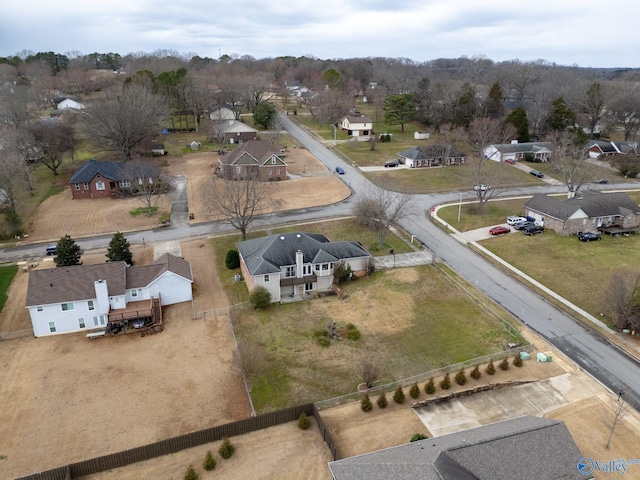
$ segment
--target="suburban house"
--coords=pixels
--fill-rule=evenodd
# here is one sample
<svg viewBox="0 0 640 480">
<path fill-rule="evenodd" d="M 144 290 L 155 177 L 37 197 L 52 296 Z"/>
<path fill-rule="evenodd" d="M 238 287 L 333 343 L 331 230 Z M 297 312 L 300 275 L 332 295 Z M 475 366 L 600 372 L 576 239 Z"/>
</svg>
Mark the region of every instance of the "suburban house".
<svg viewBox="0 0 640 480">
<path fill-rule="evenodd" d="M 357 242 L 344 241 L 330 242 L 323 234 L 305 233 L 301 232 L 277 234 L 244 241 L 237 244 L 240 257 L 241 271 L 248 289 L 252 291 L 259 286 L 265 287 L 270 292 L 272 302 L 278 302 L 289 299 L 299 299 L 306 295 L 332 291 L 334 266 L 341 261 L 349 265 L 356 276 L 368 271 L 371 255 Z"/>
<path fill-rule="evenodd" d="M 525 203 L 525 214 L 532 217 L 547 228 L 561 235 L 571 235 L 576 234 L 580 231 L 599 231 L 614 235 L 636 232 L 640 224 L 640 207 L 625 193 L 602 193 L 598 191 L 587 190 L 570 199 L 560 199 L 541 194 L 535 195 Z"/>
<path fill-rule="evenodd" d="M 492 144 L 485 148 L 484 153 L 484 157 L 498 162 L 525 160 L 529 156 L 533 162 L 547 162 L 550 155 L 552 146 L 550 142 L 527 142 L 519 143 L 515 141 L 507 144 Z"/>
<path fill-rule="evenodd" d="M 120 189 L 131 187 L 131 183 L 136 181 L 141 182 L 142 178 L 132 179 L 132 175 L 126 170 L 123 164 L 114 162 L 102 161 L 91 159 L 82 166 L 72 177 L 69 182 L 71 186 L 72 199 L 118 198 Z"/>
<path fill-rule="evenodd" d="M 620 142 L 596 140 L 589 140 L 588 144 L 589 158 L 596 158 L 600 159 L 616 155 L 625 154 L 638 154 L 638 146 L 637 142 L 630 142 L 626 141 Z"/>
<path fill-rule="evenodd" d="M 287 165 L 283 159 L 284 155 L 281 149 L 267 141 L 261 140 L 251 140 L 241 145 L 235 149 L 219 157 L 220 168 L 219 169 L 219 175 L 228 180 L 243 180 L 249 178 L 253 178 L 262 181 L 279 181 L 287 178 Z"/>
<path fill-rule="evenodd" d="M 295 81 L 289 81 L 285 82 L 285 87 L 289 93 L 297 97 L 301 97 L 305 93 L 309 92 L 308 88 L 301 85 L 299 81 L 293 80 Z"/>
<path fill-rule="evenodd" d="M 210 107 L 208 115 L 212 121 L 233 121 L 237 120 L 237 116 L 235 110 L 232 105 L 228 104 L 223 104 L 221 105 L 215 105 Z"/>
<path fill-rule="evenodd" d="M 191 300 L 193 278 L 190 263 L 182 258 L 166 253 L 149 266 L 129 266 L 124 262 L 110 262 L 93 265 L 81 265 L 30 271 L 26 299 L 26 307 L 29 311 L 35 337 L 96 329 L 113 331 L 119 328 L 140 328 L 161 318 L 161 307 Z"/>
<path fill-rule="evenodd" d="M 443 145 L 416 146 L 398 153 L 396 157 L 399 163 L 405 164 L 410 168 L 431 167 L 445 165 L 459 165 L 465 163 L 466 155 L 452 145 L 448 144 L 441 144 Z"/>
<path fill-rule="evenodd" d="M 258 130 L 244 123 L 237 120 L 230 120 L 221 123 L 219 127 L 222 133 L 223 143 L 235 144 L 239 143 L 243 143 L 254 140 L 258 140 Z"/>
<path fill-rule="evenodd" d="M 383 479 L 406 480 L 412 479 L 431 480 L 468 480 L 481 479 L 504 480 L 553 479 L 576 480 L 593 479 L 593 465 L 579 464 L 583 457 L 563 421 L 553 419 L 524 416 L 445 435 L 439 436 L 341 460 L 330 462 L 329 467 L 334 480 L 360 480 Z"/>
<path fill-rule="evenodd" d="M 85 108 L 83 103 L 76 99 L 68 98 L 63 98 L 57 105 L 57 110 L 73 109 L 79 111 Z"/>
<path fill-rule="evenodd" d="M 351 115 L 347 115 L 340 120 L 338 124 L 341 130 L 347 131 L 348 135 L 355 137 L 372 135 L 373 129 L 372 121 L 369 117 L 362 115 L 355 116 Z"/>
</svg>

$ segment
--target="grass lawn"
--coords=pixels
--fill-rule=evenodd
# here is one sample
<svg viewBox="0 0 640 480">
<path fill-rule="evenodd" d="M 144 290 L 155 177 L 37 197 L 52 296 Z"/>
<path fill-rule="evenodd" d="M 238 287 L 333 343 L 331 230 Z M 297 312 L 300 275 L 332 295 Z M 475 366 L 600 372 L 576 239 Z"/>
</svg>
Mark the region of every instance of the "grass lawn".
<svg viewBox="0 0 640 480">
<path fill-rule="evenodd" d="M 524 215 L 524 205 L 529 197 L 517 199 L 491 201 L 485 204 L 483 215 L 478 214 L 478 203 L 463 203 L 460 213 L 460 221 L 458 221 L 458 215 L 459 205 L 452 205 L 438 209 L 438 216 L 457 230 L 462 232 L 484 227 L 488 228 L 494 225 L 505 223 L 508 216 L 515 215 Z"/>
<path fill-rule="evenodd" d="M 304 402 L 328 398 L 354 391 L 360 381 L 363 361 L 371 361 L 381 369 L 380 383 L 386 383 L 454 363 L 499 351 L 505 342 L 514 341 L 494 316 L 480 305 L 438 268 L 434 266 L 376 272 L 371 276 L 344 284 L 346 296 L 343 300 L 333 295 L 307 301 L 272 306 L 268 310 L 236 309 L 234 315 L 234 325 L 240 348 L 250 353 L 253 365 L 248 372 L 253 401 L 257 411 L 261 413 Z M 374 239 L 375 233 L 363 231 L 351 219 L 305 226 L 302 230 L 322 232 L 332 240 L 357 240 L 366 246 Z M 313 334 L 325 330 L 334 320 L 339 328 L 351 323 L 363 334 L 359 340 L 332 340 L 329 347 L 321 347 Z M 232 283 L 233 271 L 229 272 L 222 262 L 217 264 L 225 290 L 232 304 L 247 300 L 248 294 L 244 283 Z M 235 235 L 213 239 L 218 258 L 222 259 L 239 238 Z M 386 241 L 397 250 L 404 244 L 389 233 Z M 503 318 L 509 318 L 507 314 L 494 307 Z"/>
<path fill-rule="evenodd" d="M 6 266 L 0 267 L 0 313 L 4 307 L 5 303 L 7 299 L 7 291 L 12 281 L 18 270 L 18 265 L 12 265 L 10 266 Z"/>
</svg>

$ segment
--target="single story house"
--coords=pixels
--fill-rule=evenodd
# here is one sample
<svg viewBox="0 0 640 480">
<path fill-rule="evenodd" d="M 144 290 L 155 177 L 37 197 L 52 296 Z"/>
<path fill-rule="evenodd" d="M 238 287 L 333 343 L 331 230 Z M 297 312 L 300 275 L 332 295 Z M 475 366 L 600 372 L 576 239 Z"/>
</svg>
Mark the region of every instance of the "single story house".
<svg viewBox="0 0 640 480">
<path fill-rule="evenodd" d="M 244 143 L 250 141 L 259 139 L 258 130 L 240 121 L 232 120 L 225 122 L 221 126 L 223 134 L 223 143 L 235 144 L 240 143 Z"/>
<path fill-rule="evenodd" d="M 414 168 L 440 166 L 444 163 L 446 165 L 457 165 L 464 164 L 466 159 L 466 155 L 452 145 L 448 144 L 441 144 L 443 145 L 416 146 L 395 155 L 399 163 L 405 164 L 410 168 Z"/>
<path fill-rule="evenodd" d="M 228 104 L 223 104 L 221 105 L 215 105 L 210 108 L 208 114 L 209 118 L 213 121 L 233 121 L 237 120 L 236 112 L 232 105 Z"/>
<path fill-rule="evenodd" d="M 339 128 L 348 132 L 348 135 L 354 137 L 363 136 L 367 136 L 373 133 L 373 128 L 372 121 L 369 117 L 362 115 L 356 116 L 348 115 L 339 120 Z"/>
<path fill-rule="evenodd" d="M 525 214 L 532 217 L 547 228 L 561 235 L 571 235 L 576 234 L 580 231 L 587 232 L 599 231 L 612 234 L 635 232 L 640 224 L 640 207 L 625 193 L 604 193 L 597 191 L 587 190 L 570 199 L 560 199 L 541 194 L 535 195 L 525 203 Z"/>
<path fill-rule="evenodd" d="M 506 144 L 492 144 L 485 148 L 484 153 L 484 157 L 498 162 L 504 162 L 508 160 L 515 161 L 524 160 L 528 155 L 537 162 L 547 162 L 550 155 L 552 146 L 550 142 L 527 142 L 519 143 L 516 141 Z"/>
<path fill-rule="evenodd" d="M 166 253 L 149 266 L 129 266 L 124 262 L 110 262 L 92 265 L 81 265 L 30 271 L 27 290 L 26 303 L 36 337 L 95 329 L 107 329 L 109 324 L 114 322 L 121 323 L 123 318 L 132 321 L 142 318 L 146 320 L 152 317 L 153 311 L 163 306 L 192 300 L 193 277 L 190 263 L 182 258 Z"/>
<path fill-rule="evenodd" d="M 631 142 L 625 141 L 619 142 L 598 140 L 594 139 L 595 140 L 589 140 L 588 144 L 589 158 L 596 158 L 600 159 L 622 154 L 637 154 L 638 152 L 637 148 L 638 146 L 637 142 Z"/>
<path fill-rule="evenodd" d="M 470 480 L 477 479 L 510 480 L 549 479 L 580 480 L 593 479 L 593 465 L 583 465 L 580 471 L 580 462 L 583 457 L 563 421 L 553 419 L 524 416 L 441 436 L 435 437 L 331 462 L 329 466 L 334 480 L 360 480 L 383 479 L 406 480 L 412 479 L 431 480 Z"/>
<path fill-rule="evenodd" d="M 79 111 L 85 108 L 84 104 L 77 99 L 69 98 L 65 98 L 58 102 L 57 106 L 57 110 L 61 111 L 67 109 L 71 109 Z"/>
<path fill-rule="evenodd" d="M 247 287 L 251 291 L 259 286 L 265 287 L 270 293 L 272 302 L 279 302 L 285 299 L 300 299 L 305 295 L 332 291 L 334 266 L 340 262 L 344 262 L 350 266 L 355 275 L 367 272 L 370 263 L 371 255 L 357 242 L 344 241 L 330 242 L 327 237 L 321 234 L 299 232 L 278 234 L 244 241 L 237 244 L 240 257 L 241 270 Z"/>
<path fill-rule="evenodd" d="M 98 161 L 92 158 L 82 166 L 78 170 L 72 177 L 69 182 L 73 199 L 115 198 L 119 197 L 120 189 L 131 187 L 131 183 L 135 181 L 122 163 L 111 162 L 107 161 Z M 141 178 L 136 180 L 140 182 Z"/>
<path fill-rule="evenodd" d="M 281 149 L 267 141 L 261 140 L 251 140 L 241 145 L 235 149 L 219 157 L 220 168 L 219 169 L 219 175 L 228 180 L 243 180 L 249 177 L 263 181 L 279 181 L 287 178 L 287 165 L 284 160 L 284 156 Z"/>
</svg>

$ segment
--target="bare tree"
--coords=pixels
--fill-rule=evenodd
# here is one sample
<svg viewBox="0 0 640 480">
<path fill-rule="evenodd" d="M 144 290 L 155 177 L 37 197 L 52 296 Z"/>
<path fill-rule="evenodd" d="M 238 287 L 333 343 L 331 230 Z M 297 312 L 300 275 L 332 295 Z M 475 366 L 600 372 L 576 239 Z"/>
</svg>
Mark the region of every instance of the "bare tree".
<svg viewBox="0 0 640 480">
<path fill-rule="evenodd" d="M 369 361 L 364 361 L 362 367 L 362 378 L 367 388 L 372 388 L 374 383 L 380 375 L 380 369 L 375 365 Z"/>
<path fill-rule="evenodd" d="M 634 140 L 640 127 L 640 89 L 636 82 L 624 82 L 622 81 L 615 84 L 608 107 L 608 120 L 612 127 L 622 126 L 624 133 L 624 141 Z"/>
<path fill-rule="evenodd" d="M 121 193 L 139 198 L 148 210 L 148 216 L 152 215 L 154 207 L 156 207 L 163 193 L 167 192 L 168 186 L 160 177 L 160 170 L 153 164 L 136 159 L 125 166 L 125 177 L 128 179 L 121 182 Z"/>
<path fill-rule="evenodd" d="M 37 148 L 41 151 L 42 155 L 40 162 L 46 166 L 54 175 L 58 175 L 58 169 L 62 164 L 65 155 L 71 152 L 74 147 L 74 136 L 73 127 L 67 123 L 59 120 L 51 120 L 49 121 L 43 121 L 33 125 L 30 130 L 35 140 Z"/>
<path fill-rule="evenodd" d="M 2 201 L 8 204 L 11 209 L 16 210 L 18 202 L 18 196 L 23 192 L 28 184 L 25 178 L 25 169 L 24 161 L 16 150 L 10 148 L 0 147 L 0 197 Z"/>
<path fill-rule="evenodd" d="M 229 180 L 219 179 L 215 180 L 208 194 L 208 203 L 211 210 L 219 214 L 228 223 L 241 232 L 242 240 L 246 240 L 247 229 L 258 215 L 265 213 L 278 205 L 272 196 L 272 184 L 258 180 L 255 176 L 249 175 L 241 180 Z"/>
<path fill-rule="evenodd" d="M 33 109 L 32 94 L 28 87 L 24 86 L 0 86 L 0 125 L 12 125 L 18 128 L 28 124 L 33 116 Z"/>
<path fill-rule="evenodd" d="M 553 137 L 552 143 L 554 144 L 553 153 L 551 160 L 554 170 L 558 173 L 568 190 L 568 198 L 573 198 L 583 185 L 589 181 L 592 177 L 590 164 L 588 162 L 588 152 L 586 138 L 581 131 L 566 132 L 556 133 Z"/>
<path fill-rule="evenodd" d="M 625 328 L 636 328 L 639 326 L 640 314 L 640 308 L 639 303 L 640 297 L 640 273 L 629 271 L 615 271 L 612 276 L 609 285 L 607 300 L 607 304 L 611 310 L 616 322 L 616 326 L 621 330 Z"/>
<path fill-rule="evenodd" d="M 107 150 L 119 152 L 124 161 L 130 160 L 135 151 L 148 139 L 156 134 L 159 123 L 167 117 L 169 109 L 165 99 L 161 96 L 152 93 L 142 85 L 132 84 L 124 88 L 120 94 L 107 97 L 104 102 L 97 102 L 87 109 L 87 115 L 85 119 L 86 133 L 94 141 Z"/>
<path fill-rule="evenodd" d="M 359 223 L 374 230 L 378 237 L 378 247 L 383 248 L 385 237 L 390 227 L 403 219 L 416 213 L 416 207 L 411 195 L 395 192 L 386 188 L 384 182 L 380 185 L 368 185 L 360 195 L 353 208 L 353 212 Z"/>
<path fill-rule="evenodd" d="M 610 427 L 610 432 L 605 448 L 609 449 L 612 437 L 617 426 L 620 420 L 631 410 L 631 406 L 624 400 L 624 390 L 620 389 L 617 395 L 617 399 L 610 399 L 610 407 L 604 420 L 606 425 Z"/>
</svg>

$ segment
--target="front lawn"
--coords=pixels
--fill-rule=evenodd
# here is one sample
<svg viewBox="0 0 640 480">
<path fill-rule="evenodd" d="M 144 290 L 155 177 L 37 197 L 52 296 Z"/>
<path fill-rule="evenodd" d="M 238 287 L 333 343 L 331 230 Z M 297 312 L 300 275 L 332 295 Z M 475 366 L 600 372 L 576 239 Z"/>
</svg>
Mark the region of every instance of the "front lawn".
<svg viewBox="0 0 640 480">
<path fill-rule="evenodd" d="M 7 290 L 9 289 L 10 285 L 18 270 L 18 265 L 12 265 L 10 266 L 6 266 L 0 267 L 0 313 L 2 310 L 6 302 L 7 298 Z"/>
</svg>

